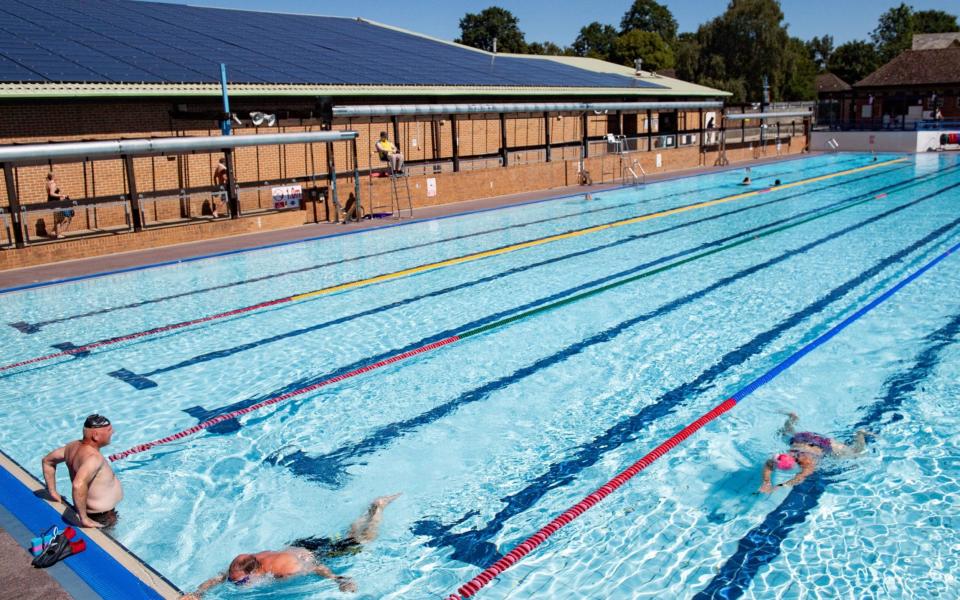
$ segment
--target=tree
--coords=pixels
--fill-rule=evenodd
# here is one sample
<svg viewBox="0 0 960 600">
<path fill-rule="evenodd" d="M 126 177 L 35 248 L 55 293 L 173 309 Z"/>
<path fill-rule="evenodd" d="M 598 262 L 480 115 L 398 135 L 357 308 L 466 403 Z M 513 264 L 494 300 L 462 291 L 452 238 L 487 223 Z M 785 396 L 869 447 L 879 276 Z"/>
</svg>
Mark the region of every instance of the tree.
<svg viewBox="0 0 960 600">
<path fill-rule="evenodd" d="M 612 56 L 614 44 L 617 38 L 617 33 L 614 27 L 597 22 L 593 22 L 582 28 L 573 44 L 573 49 L 576 55 L 607 60 Z"/>
<path fill-rule="evenodd" d="M 873 41 L 881 63 L 885 63 L 891 60 L 905 50 L 909 49 L 912 43 L 913 27 L 913 12 L 911 7 L 902 3 L 897 7 L 891 8 L 879 17 L 878 25 L 870 35 Z"/>
<path fill-rule="evenodd" d="M 557 56 L 565 54 L 565 49 L 550 41 L 544 42 L 534 42 L 527 44 L 526 53 L 536 55 L 550 55 Z"/>
<path fill-rule="evenodd" d="M 786 101 L 816 100 L 816 91 L 815 80 L 819 69 L 813 59 L 809 56 L 808 45 L 798 38 L 790 38 L 785 53 L 783 71 L 783 77 L 781 89 L 777 91 L 776 96 Z"/>
<path fill-rule="evenodd" d="M 673 53 L 668 44 L 656 32 L 633 29 L 618 37 L 614 44 L 612 61 L 629 66 L 633 66 L 635 59 L 639 58 L 643 60 L 643 67 L 647 70 L 654 71 L 673 67 L 675 61 Z"/>
<path fill-rule="evenodd" d="M 624 15 L 621 22 L 621 33 L 624 34 L 632 30 L 637 30 L 658 33 L 663 41 L 672 42 L 677 35 L 677 23 L 669 9 L 654 0 L 635 0 L 630 8 Z"/>
<path fill-rule="evenodd" d="M 781 99 L 777 96 L 783 89 L 785 55 L 789 38 L 786 29 L 782 24 L 783 14 L 777 0 L 731 0 L 726 11 L 718 17 L 700 27 L 696 35 L 701 47 L 700 76 L 697 81 L 709 86 L 708 82 L 728 82 L 722 88 L 743 96 L 734 96 L 733 101 L 760 100 L 762 90 L 762 77 L 766 75 L 774 93 L 773 100 Z"/>
<path fill-rule="evenodd" d="M 913 15 L 912 24 L 913 33 L 937 33 L 956 32 L 960 31 L 960 26 L 958 26 L 957 17 L 943 11 L 935 10 L 916 11 Z"/>
<path fill-rule="evenodd" d="M 672 45 L 673 52 L 675 57 L 675 66 L 678 78 L 687 81 L 698 81 L 700 74 L 700 65 L 701 47 L 694 33 L 687 32 L 679 34 Z"/>
<path fill-rule="evenodd" d="M 527 50 L 523 32 L 519 28 L 519 21 L 510 11 L 493 5 L 478 14 L 467 13 L 460 21 L 461 37 L 455 42 L 488 51 L 493 51 L 493 40 L 497 38 L 497 52 L 523 53 Z"/>
<path fill-rule="evenodd" d="M 879 60 L 875 47 L 866 41 L 855 40 L 841 45 L 833 52 L 827 65 L 827 69 L 851 85 L 862 79 L 878 68 Z"/>
<path fill-rule="evenodd" d="M 834 41 L 831 35 L 825 35 L 822 37 L 813 37 L 806 45 L 810 57 L 814 62 L 819 72 L 825 70 L 828 63 L 834 47 L 833 45 Z"/>
</svg>

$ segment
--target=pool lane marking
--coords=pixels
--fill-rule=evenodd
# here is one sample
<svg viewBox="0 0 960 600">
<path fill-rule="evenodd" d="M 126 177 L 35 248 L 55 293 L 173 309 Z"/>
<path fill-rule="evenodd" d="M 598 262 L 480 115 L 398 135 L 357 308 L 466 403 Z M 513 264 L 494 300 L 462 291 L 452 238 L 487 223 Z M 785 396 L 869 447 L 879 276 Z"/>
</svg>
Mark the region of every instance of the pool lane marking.
<svg viewBox="0 0 960 600">
<path fill-rule="evenodd" d="M 479 326 L 394 354 L 388 354 L 371 362 L 341 369 L 337 374 L 314 383 L 216 416 L 170 436 L 136 446 L 108 457 L 112 462 L 182 438 L 258 410 L 344 380 L 418 355 L 544 312 L 555 309 L 650 276 L 664 272 L 690 262 L 809 222 L 873 200 L 873 195 L 867 198 L 784 226 L 778 227 L 749 238 L 695 255 L 579 294 Z M 868 223 L 960 186 L 958 183 L 867 220 Z M 845 231 L 864 226 L 865 222 L 848 227 Z"/>
<path fill-rule="evenodd" d="M 36 282 L 7 288 L 0 288 L 0 295 L 4 294 L 119 274 L 127 273 L 205 260 L 323 240 L 385 230 L 395 228 L 456 218 L 471 215 L 498 211 L 580 197 L 584 193 L 574 193 L 492 207 L 471 210 L 433 217 L 408 220 L 402 222 L 362 229 L 302 238 L 207 254 L 198 255 L 174 260 L 135 266 L 54 280 Z M 645 183 L 647 187 L 682 180 L 726 173 L 744 168 L 743 165 L 734 165 L 705 172 L 673 176 Z M 807 156 L 795 156 L 758 164 L 755 168 L 813 159 Z M 858 162 L 860 158 L 855 158 L 809 167 L 816 170 L 821 167 L 834 167 L 844 164 Z M 602 189 L 603 193 L 622 191 L 635 186 L 631 183 Z M 767 179 L 778 175 L 774 173 L 769 175 L 763 175 L 757 179 Z M 801 168 L 783 172 L 783 174 L 805 170 Z M 902 153 L 889 152 L 885 155 L 897 155 Z"/>
<path fill-rule="evenodd" d="M 632 235 L 615 241 L 542 261 L 519 266 L 491 275 L 376 307 L 335 319 L 241 345 L 204 353 L 166 367 L 160 367 L 145 373 L 136 373 L 124 368 L 107 373 L 137 389 L 148 389 L 157 386 L 149 377 L 209 361 L 223 358 L 267 344 L 318 331 L 333 325 L 337 325 L 423 300 L 496 280 L 543 266 L 592 253 L 709 221 L 795 199 L 805 194 L 799 193 L 660 229 L 650 232 Z M 573 293 L 698 251 L 721 244 L 741 236 L 745 235 L 855 200 L 865 195 L 861 194 L 811 209 L 690 248 L 578 286 L 561 294 Z M 951 167 L 937 173 L 882 186 L 874 191 L 889 190 L 922 184 L 933 178 L 946 174 Z M 553 295 L 507 311 L 514 312 L 549 301 L 558 295 Z M 893 170 L 868 174 L 851 181 L 859 181 L 893 172 Z M 821 191 L 851 182 L 829 184 L 816 190 Z M 896 169 L 903 169 L 909 166 L 903 166 Z"/>
<path fill-rule="evenodd" d="M 633 206 L 639 203 L 647 203 L 672 197 L 678 197 L 702 193 L 704 189 L 695 189 L 673 194 L 666 194 L 649 198 L 576 212 L 459 235 L 441 239 L 343 259 L 261 276 L 200 289 L 193 289 L 175 294 L 112 307 L 104 308 L 42 321 L 29 322 L 23 321 L 7 323 L 12 327 L 24 334 L 33 334 L 39 332 L 42 327 L 53 324 L 159 303 L 208 292 L 221 290 L 286 276 L 304 273 L 328 267 L 436 245 L 511 230 Z M 803 168 L 761 176 L 754 180 L 768 179 L 803 170 Z M 834 167 L 859 160 L 849 160 L 823 166 Z M 608 193 L 615 190 L 606 190 L 602 193 Z M 563 196 L 552 200 L 558 200 L 567 197 Z M 523 206 L 523 203 L 511 206 Z M 458 213 L 456 216 L 470 213 Z M 545 201 L 534 201 L 538 203 Z"/>
<path fill-rule="evenodd" d="M 789 368 L 811 352 L 829 341 L 839 333 L 884 302 L 905 287 L 960 249 L 959 242 L 875 298 L 826 332 L 805 345 L 765 373 L 663 442 L 640 459 L 515 547 L 500 559 L 458 589 L 456 593 L 450 595 L 446 600 L 462 600 L 473 596 L 496 577 L 518 562 L 559 530 L 569 524 L 706 425 L 730 410 L 745 398 Z"/>
<path fill-rule="evenodd" d="M 487 258 L 534 247 L 557 241 L 569 239 L 618 227 L 635 224 L 658 218 L 665 217 L 760 195 L 762 190 L 752 191 L 639 216 L 536 239 L 427 264 L 373 277 L 328 287 L 323 289 L 292 296 L 295 301 L 383 282 L 410 275 Z M 825 180 L 907 161 L 906 157 L 892 160 L 784 184 L 771 189 L 778 191 Z"/>
<path fill-rule="evenodd" d="M 313 291 L 262 302 L 253 305 L 182 322 L 157 327 L 149 330 L 128 334 L 73 347 L 69 349 L 0 366 L 0 372 L 61 357 L 78 354 L 88 350 L 191 326 L 245 313 L 272 306 L 295 302 L 337 292 L 349 290 L 425 272 L 533 247 L 556 241 L 578 237 L 587 234 L 717 205 L 759 195 L 761 191 L 757 190 L 712 200 L 687 205 L 675 208 L 545 237 L 418 266 L 390 273 L 336 285 Z M 778 191 L 908 161 L 907 157 L 892 160 L 797 181 L 772 188 Z"/>
<path fill-rule="evenodd" d="M 781 544 L 797 524 L 802 523 L 816 506 L 828 487 L 840 473 L 839 469 L 828 469 L 823 472 L 818 471 L 805 481 L 791 488 L 786 498 L 764 518 L 763 522 L 753 528 L 739 540 L 736 552 L 723 564 L 710 582 L 692 600 L 734 600 L 744 594 L 761 568 L 771 563 L 781 553 Z M 884 414 L 899 408 L 906 397 L 916 391 L 941 362 L 943 351 L 960 341 L 960 314 L 956 314 L 946 324 L 925 336 L 926 346 L 917 354 L 911 367 L 887 379 L 884 384 L 885 393 L 867 409 L 866 413 L 850 430 L 866 429 L 876 431 Z"/>
</svg>

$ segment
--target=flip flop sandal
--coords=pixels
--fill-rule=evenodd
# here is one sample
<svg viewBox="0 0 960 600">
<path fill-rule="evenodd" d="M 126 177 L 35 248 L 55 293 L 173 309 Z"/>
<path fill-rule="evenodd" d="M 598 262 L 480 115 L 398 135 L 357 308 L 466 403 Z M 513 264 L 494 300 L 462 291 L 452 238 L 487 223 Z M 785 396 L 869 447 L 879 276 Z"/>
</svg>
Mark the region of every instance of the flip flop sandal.
<svg viewBox="0 0 960 600">
<path fill-rule="evenodd" d="M 48 568 L 60 561 L 70 556 L 84 551 L 86 548 L 85 540 L 76 537 L 76 532 L 72 527 L 68 527 L 63 533 L 59 534 L 47 548 L 41 554 L 32 561 L 33 566 L 37 568 Z"/>
</svg>

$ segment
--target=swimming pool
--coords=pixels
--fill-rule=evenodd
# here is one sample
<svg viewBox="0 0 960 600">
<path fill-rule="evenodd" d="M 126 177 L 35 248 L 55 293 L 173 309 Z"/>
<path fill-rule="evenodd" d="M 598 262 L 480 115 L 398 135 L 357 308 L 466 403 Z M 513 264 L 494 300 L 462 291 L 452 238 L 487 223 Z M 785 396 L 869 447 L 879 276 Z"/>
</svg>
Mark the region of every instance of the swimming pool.
<svg viewBox="0 0 960 600">
<path fill-rule="evenodd" d="M 236 553 L 280 547 L 297 537 L 342 532 L 374 496 L 401 490 L 405 494 L 387 510 L 380 538 L 363 553 L 330 564 L 358 581 L 360 598 L 433 598 L 447 595 L 505 552 L 675 432 L 960 240 L 960 162 L 956 155 L 908 157 L 838 154 L 752 168 L 753 187 L 739 187 L 740 170 L 543 202 L 6 294 L 2 303 L 3 365 L 24 364 L 0 370 L 0 447 L 38 474 L 42 454 L 74 435 L 86 413 L 105 412 L 114 421 L 116 452 L 273 399 L 286 398 L 181 439 L 130 455 L 114 464 L 126 490 L 116 537 L 185 590 L 216 574 Z M 957 401 L 960 277 L 955 256 L 930 270 L 565 528 L 479 594 L 491 598 L 829 598 L 948 597 L 957 584 Z M 828 466 L 803 489 L 755 497 L 760 464 L 779 444 L 776 432 L 787 409 L 801 413 L 803 428 L 843 437 L 862 426 L 880 434 L 863 460 Z M 309 598 L 342 596 L 329 582 L 305 579 L 246 589 L 217 589 L 213 598 Z"/>
</svg>

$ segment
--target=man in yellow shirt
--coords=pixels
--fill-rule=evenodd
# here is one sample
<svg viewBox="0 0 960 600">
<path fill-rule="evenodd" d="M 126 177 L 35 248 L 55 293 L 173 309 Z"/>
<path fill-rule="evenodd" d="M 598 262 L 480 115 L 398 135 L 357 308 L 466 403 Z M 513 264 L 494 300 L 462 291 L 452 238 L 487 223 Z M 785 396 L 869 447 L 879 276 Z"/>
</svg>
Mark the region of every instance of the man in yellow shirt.
<svg viewBox="0 0 960 600">
<path fill-rule="evenodd" d="M 376 144 L 376 148 L 381 158 L 389 163 L 392 171 L 397 174 L 402 174 L 403 170 L 404 160 L 403 154 L 399 152 L 398 148 L 388 140 L 386 132 L 380 132 L 380 139 Z"/>
</svg>

